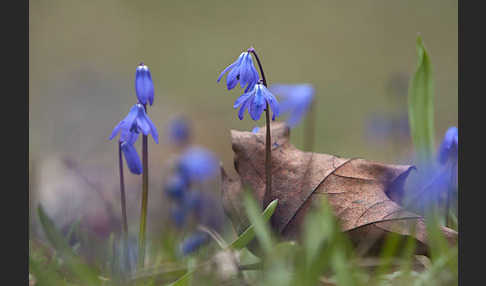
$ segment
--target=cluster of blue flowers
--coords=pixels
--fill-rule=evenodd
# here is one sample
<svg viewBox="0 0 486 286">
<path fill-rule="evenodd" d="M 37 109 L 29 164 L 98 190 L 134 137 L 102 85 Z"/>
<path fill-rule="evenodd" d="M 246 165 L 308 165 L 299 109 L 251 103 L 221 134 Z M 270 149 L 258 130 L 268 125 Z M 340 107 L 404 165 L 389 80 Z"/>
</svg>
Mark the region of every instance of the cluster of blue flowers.
<svg viewBox="0 0 486 286">
<path fill-rule="evenodd" d="M 237 60 L 224 69 L 219 76 L 217 82 L 219 82 L 225 73 L 228 73 L 226 79 L 227 89 L 230 90 L 236 87 L 237 84 L 240 83 L 241 88 L 245 88 L 244 93 L 235 102 L 233 107 L 236 109 L 240 107 L 238 114 L 240 120 L 244 119 L 244 112 L 247 110 L 253 120 L 256 121 L 260 119 L 261 115 L 266 108 L 267 104 L 269 105 L 272 112 L 272 121 L 279 115 L 279 104 L 275 97 L 267 88 L 259 77 L 258 73 L 254 66 L 251 54 L 255 51 L 252 47 L 245 52 L 241 53 Z"/>
<path fill-rule="evenodd" d="M 136 68 L 135 79 L 135 89 L 138 102 L 130 110 L 127 116 L 115 126 L 109 139 L 111 140 L 120 133 L 119 139 L 121 150 L 122 150 L 129 169 L 133 174 L 142 174 L 143 170 L 140 158 L 134 146 L 140 133 L 147 135 L 151 134 L 155 142 L 158 143 L 158 133 L 155 126 L 148 116 L 145 109 L 147 102 L 151 105 L 153 104 L 154 96 L 154 89 L 150 71 L 147 66 L 142 63 Z"/>
<path fill-rule="evenodd" d="M 253 121 L 260 120 L 262 112 L 266 109 L 267 104 L 271 107 L 273 121 L 281 112 L 288 114 L 287 124 L 292 128 L 297 125 L 309 110 L 314 99 L 315 90 L 313 86 L 309 84 L 276 84 L 272 85 L 267 89 L 254 66 L 251 54 L 254 53 L 254 49 L 250 48 L 245 52 L 241 53 L 237 60 L 224 69 L 219 76 L 217 81 L 220 82 L 223 76 L 227 73 L 226 81 L 227 89 L 231 90 L 239 83 L 241 88 L 245 88 L 244 92 L 235 102 L 233 106 L 236 110 L 239 107 L 238 116 L 241 121 L 244 117 L 244 113 L 247 109 Z M 278 102 L 274 94 L 278 94 L 281 103 Z M 253 132 L 256 132 L 254 128 Z"/>
<path fill-rule="evenodd" d="M 174 205 L 171 211 L 171 218 L 177 227 L 185 226 L 191 215 L 197 223 L 215 229 L 219 229 L 222 223 L 220 214 L 214 213 L 216 201 L 207 194 L 198 189 L 198 184 L 214 178 L 218 171 L 219 164 L 218 161 L 213 153 L 201 147 L 194 146 L 186 149 L 183 154 L 178 157 L 173 173 L 168 179 L 164 187 L 166 195 L 173 201 Z M 196 250 L 209 241 L 209 237 L 205 232 L 197 231 L 181 243 L 180 250 L 184 256 Z"/>
</svg>

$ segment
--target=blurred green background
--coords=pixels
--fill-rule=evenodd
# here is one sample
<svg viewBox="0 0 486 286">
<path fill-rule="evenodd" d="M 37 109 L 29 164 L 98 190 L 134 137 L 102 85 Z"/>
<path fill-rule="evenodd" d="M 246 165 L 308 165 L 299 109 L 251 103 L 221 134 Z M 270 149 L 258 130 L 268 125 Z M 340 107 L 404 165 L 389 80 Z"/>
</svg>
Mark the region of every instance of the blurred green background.
<svg viewBox="0 0 486 286">
<path fill-rule="evenodd" d="M 193 121 L 194 142 L 213 150 L 221 159 L 226 169 L 234 174 L 229 129 L 250 130 L 255 124 L 247 114 L 241 122 L 231 105 L 241 92 L 239 88 L 227 91 L 224 83 L 217 84 L 216 80 L 220 72 L 252 44 L 260 55 L 269 83 L 311 83 L 316 87 L 317 111 L 315 151 L 349 157 L 358 157 L 390 163 L 406 163 L 413 143 L 407 136 L 388 140 L 372 140 L 366 123 L 370 116 L 383 114 L 393 116 L 404 115 L 407 109 L 406 88 L 416 65 L 415 39 L 419 31 L 422 35 L 434 68 L 435 86 L 437 145 L 449 125 L 457 125 L 458 97 L 458 1 L 440 0 L 420 1 L 416 0 L 330 1 L 231 1 L 227 0 L 199 1 L 31 0 L 29 31 L 29 106 L 29 151 L 31 166 L 41 166 L 44 159 L 63 153 L 80 164 L 95 166 L 106 173 L 105 180 L 117 182 L 116 142 L 107 140 L 113 127 L 121 120 L 136 101 L 134 90 L 134 75 L 137 64 L 142 61 L 151 69 L 155 87 L 155 100 L 149 114 L 161 134 L 161 143 L 157 145 L 150 141 L 151 180 L 157 180 L 161 166 L 174 150 L 163 141 L 169 117 L 178 114 L 188 115 Z M 302 147 L 303 125 L 293 130 L 292 142 Z"/>
</svg>

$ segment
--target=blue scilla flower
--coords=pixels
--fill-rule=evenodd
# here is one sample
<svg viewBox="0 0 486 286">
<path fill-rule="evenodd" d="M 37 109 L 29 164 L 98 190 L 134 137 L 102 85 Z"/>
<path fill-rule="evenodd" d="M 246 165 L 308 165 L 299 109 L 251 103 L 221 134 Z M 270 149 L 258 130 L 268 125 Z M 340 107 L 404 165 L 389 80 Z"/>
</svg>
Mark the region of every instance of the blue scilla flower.
<svg viewBox="0 0 486 286">
<path fill-rule="evenodd" d="M 116 125 L 109 139 L 113 139 L 120 131 L 121 133 L 120 141 L 128 141 L 133 143 L 136 139 L 140 131 L 145 135 L 151 134 L 155 142 L 158 143 L 158 133 L 156 128 L 146 113 L 144 107 L 139 103 L 133 106 L 126 117 Z"/>
<path fill-rule="evenodd" d="M 280 98 L 280 112 L 290 114 L 287 120 L 287 124 L 292 128 L 296 126 L 306 114 L 309 110 L 312 102 L 314 98 L 315 90 L 313 86 L 309 84 L 274 84 L 269 87 L 269 90 Z"/>
<path fill-rule="evenodd" d="M 130 171 L 134 174 L 141 174 L 143 170 L 141 161 L 137 152 L 135 148 L 131 143 L 127 142 L 122 142 L 121 145 L 121 149 L 123 153 L 128 167 Z"/>
<path fill-rule="evenodd" d="M 260 128 L 257 126 L 255 126 L 252 130 L 251 132 L 254 133 L 258 133 L 258 132 Z"/>
<path fill-rule="evenodd" d="M 204 181 L 211 178 L 218 173 L 219 168 L 219 164 L 217 159 L 213 153 L 201 147 L 191 147 L 184 152 L 179 159 L 178 164 L 178 169 L 182 175 L 190 181 L 188 182 L 200 181 Z"/>
<path fill-rule="evenodd" d="M 237 60 L 230 65 L 222 71 L 217 81 L 219 82 L 225 73 L 229 71 L 226 80 L 228 90 L 232 89 L 236 86 L 239 80 L 241 88 L 245 88 L 246 87 L 245 92 L 251 90 L 256 83 L 257 83 L 259 79 L 259 75 L 257 71 L 254 66 L 252 58 L 250 52 L 244 52 L 240 54 Z"/>
<path fill-rule="evenodd" d="M 203 245 L 209 241 L 209 237 L 208 234 L 201 232 L 197 232 L 192 235 L 183 241 L 180 245 L 180 250 L 183 255 L 187 255 L 195 251 L 201 247 Z"/>
<path fill-rule="evenodd" d="M 140 63 L 136 70 L 135 79 L 135 89 L 137 97 L 140 103 L 147 105 L 147 100 L 151 106 L 153 104 L 154 96 L 154 87 L 149 68 L 143 63 Z"/>
<path fill-rule="evenodd" d="M 178 173 L 175 174 L 169 178 L 165 186 L 165 191 L 168 196 L 172 199 L 176 200 L 177 201 L 181 201 L 184 197 L 187 190 L 189 184 L 188 183 L 184 176 L 183 176 Z"/>
<path fill-rule="evenodd" d="M 254 86 L 252 90 L 242 95 L 235 101 L 234 106 L 235 109 L 240 107 L 238 114 L 239 119 L 242 120 L 243 119 L 246 108 L 252 119 L 256 121 L 260 119 L 262 113 L 266 108 L 266 103 L 268 103 L 272 111 L 272 120 L 275 120 L 275 117 L 279 115 L 279 104 L 274 95 L 273 95 L 263 84 L 259 83 Z"/>
<path fill-rule="evenodd" d="M 170 142 L 176 145 L 182 145 L 187 144 L 190 138 L 191 132 L 188 120 L 184 117 L 180 116 L 177 116 L 170 121 L 168 131 L 168 138 Z"/>
<path fill-rule="evenodd" d="M 456 126 L 451 126 L 446 132 L 439 148 L 438 155 L 438 159 L 439 163 L 443 165 L 447 163 L 450 159 L 452 162 L 457 161 L 458 151 L 458 130 Z"/>
</svg>

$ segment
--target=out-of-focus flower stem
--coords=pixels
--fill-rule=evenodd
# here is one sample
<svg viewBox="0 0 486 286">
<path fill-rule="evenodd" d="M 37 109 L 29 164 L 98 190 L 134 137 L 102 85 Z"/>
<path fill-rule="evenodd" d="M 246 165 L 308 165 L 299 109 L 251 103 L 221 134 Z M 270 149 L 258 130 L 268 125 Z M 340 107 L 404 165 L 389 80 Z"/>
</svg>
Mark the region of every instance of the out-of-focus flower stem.
<svg viewBox="0 0 486 286">
<path fill-rule="evenodd" d="M 265 111 L 266 115 L 266 131 L 265 154 L 265 162 L 266 184 L 266 188 L 263 200 L 263 209 L 272 201 L 271 194 L 271 190 L 272 176 L 271 172 L 272 168 L 271 157 L 271 137 L 270 114 L 270 110 L 268 102 L 266 102 L 266 107 Z M 262 78 L 262 82 L 265 87 L 268 87 L 267 83 L 261 63 L 259 58 L 253 47 L 248 50 L 254 55 L 259 67 Z"/>
<path fill-rule="evenodd" d="M 145 258 L 146 238 L 146 227 L 148 203 L 148 136 L 143 134 L 142 139 L 142 163 L 143 167 L 142 180 L 142 191 L 141 214 L 140 221 L 139 240 L 138 245 L 139 243 L 138 267 L 140 269 L 144 267 Z M 144 105 L 145 112 L 147 112 L 146 103 Z"/>
<path fill-rule="evenodd" d="M 128 257 L 128 248 L 127 244 L 128 234 L 128 226 L 126 208 L 126 200 L 125 189 L 123 169 L 123 162 L 121 145 L 122 141 L 119 141 L 119 153 L 118 151 L 119 159 L 119 170 L 120 184 L 121 206 L 122 215 L 123 231 L 123 248 L 124 252 L 123 255 L 125 258 L 125 262 L 128 267 L 129 262 Z"/>
<path fill-rule="evenodd" d="M 450 169 L 451 175 L 450 174 L 451 181 L 448 187 L 446 194 L 445 218 L 445 226 L 448 227 L 450 226 L 450 212 L 449 214 L 450 208 L 450 201 L 452 196 L 452 192 L 453 188 L 457 185 L 456 178 L 456 173 L 457 163 L 452 161 Z"/>
<path fill-rule="evenodd" d="M 311 104 L 309 112 L 309 116 L 306 121 L 305 131 L 304 138 L 304 150 L 312 152 L 314 147 L 315 124 L 316 112 L 314 107 L 315 103 L 314 101 L 314 104 Z"/>
</svg>

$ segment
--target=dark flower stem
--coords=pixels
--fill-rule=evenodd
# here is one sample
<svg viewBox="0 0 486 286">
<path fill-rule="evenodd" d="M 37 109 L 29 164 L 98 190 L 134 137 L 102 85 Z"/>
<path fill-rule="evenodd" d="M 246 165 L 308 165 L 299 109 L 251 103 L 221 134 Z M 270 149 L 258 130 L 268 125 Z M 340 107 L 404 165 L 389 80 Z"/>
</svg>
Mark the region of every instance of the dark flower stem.
<svg viewBox="0 0 486 286">
<path fill-rule="evenodd" d="M 266 116 L 266 131 L 265 154 L 265 164 L 266 184 L 266 188 L 263 200 L 263 209 L 271 202 L 271 185 L 272 181 L 271 166 L 272 166 L 271 159 L 271 137 L 270 114 L 270 110 L 268 102 L 266 102 L 266 110 L 265 108 Z M 257 54 L 254 49 L 255 48 L 250 48 L 248 51 L 254 55 L 259 67 L 262 78 L 262 82 L 265 87 L 268 87 L 267 83 L 261 63 L 259 58 Z"/>
<path fill-rule="evenodd" d="M 148 139 L 147 135 L 142 135 L 142 163 L 143 167 L 142 180 L 142 191 L 141 214 L 140 223 L 139 240 L 138 265 L 140 269 L 144 267 L 145 257 L 146 233 L 147 210 L 148 208 Z M 146 104 L 144 106 L 145 112 L 147 112 Z"/>
<path fill-rule="evenodd" d="M 124 181 L 123 166 L 123 162 L 121 145 L 122 141 L 119 141 L 119 153 L 118 151 L 119 159 L 119 170 L 120 184 L 121 206 L 122 215 L 123 231 L 123 246 L 124 252 L 123 254 L 125 258 L 125 262 L 127 266 L 129 262 L 128 257 L 127 238 L 128 240 L 128 226 L 126 208 L 126 203 L 125 186 Z"/>
<path fill-rule="evenodd" d="M 123 227 L 124 237 L 126 237 L 128 231 L 128 227 L 126 209 L 125 188 L 124 180 L 123 165 L 122 152 L 121 145 L 122 141 L 119 141 L 119 153 L 118 151 L 119 159 L 119 171 L 120 183 L 121 201 L 121 205 L 122 217 Z"/>
</svg>

